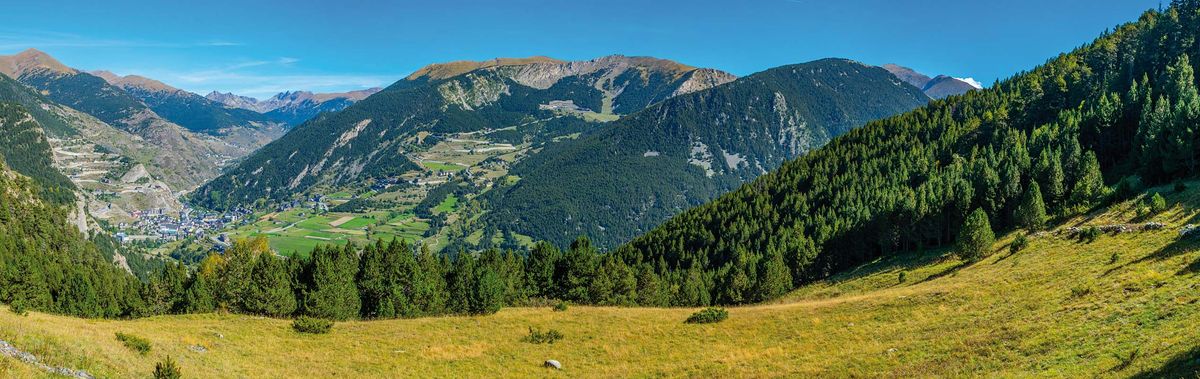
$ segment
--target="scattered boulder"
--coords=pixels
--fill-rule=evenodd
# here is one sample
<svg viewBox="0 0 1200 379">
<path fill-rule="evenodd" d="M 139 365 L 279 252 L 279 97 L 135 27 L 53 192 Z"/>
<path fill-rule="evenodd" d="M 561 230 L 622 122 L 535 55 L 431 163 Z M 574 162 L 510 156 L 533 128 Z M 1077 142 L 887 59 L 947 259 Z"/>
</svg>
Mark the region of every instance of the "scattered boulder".
<svg viewBox="0 0 1200 379">
<path fill-rule="evenodd" d="M 30 353 L 20 350 L 6 341 L 0 340 L 0 355 L 8 356 L 34 366 L 42 370 L 53 374 L 80 379 L 94 379 L 94 376 L 82 370 L 78 370 L 62 367 L 53 366 L 40 362 L 36 356 Z"/>
<path fill-rule="evenodd" d="M 544 367 L 549 368 L 551 368 L 556 370 L 560 370 L 563 368 L 562 367 L 561 363 L 556 360 L 546 360 L 544 363 Z"/>
<path fill-rule="evenodd" d="M 1200 233 L 1200 226 L 1193 224 L 1188 224 L 1183 227 L 1180 231 L 1180 237 L 1188 237 L 1193 236 Z"/>
<path fill-rule="evenodd" d="M 187 347 L 190 350 L 197 353 L 206 353 L 208 350 L 205 346 L 201 345 L 191 345 Z"/>
</svg>

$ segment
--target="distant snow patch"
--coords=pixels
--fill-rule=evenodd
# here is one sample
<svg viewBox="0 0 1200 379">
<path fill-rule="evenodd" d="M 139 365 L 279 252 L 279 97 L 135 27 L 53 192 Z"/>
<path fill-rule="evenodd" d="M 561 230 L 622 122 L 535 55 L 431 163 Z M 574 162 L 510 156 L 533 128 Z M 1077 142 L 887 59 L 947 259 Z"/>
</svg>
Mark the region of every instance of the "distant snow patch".
<svg viewBox="0 0 1200 379">
<path fill-rule="evenodd" d="M 660 153 L 656 151 L 646 151 L 643 155 L 643 157 L 656 157 L 660 155 Z"/>
</svg>

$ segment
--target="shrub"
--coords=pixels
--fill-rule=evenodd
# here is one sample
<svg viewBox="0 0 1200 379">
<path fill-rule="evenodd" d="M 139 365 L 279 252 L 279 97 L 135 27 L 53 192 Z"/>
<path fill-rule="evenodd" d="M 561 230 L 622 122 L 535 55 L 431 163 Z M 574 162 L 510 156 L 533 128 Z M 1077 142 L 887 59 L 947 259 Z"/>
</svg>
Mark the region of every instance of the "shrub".
<svg viewBox="0 0 1200 379">
<path fill-rule="evenodd" d="M 1187 188 L 1186 184 L 1181 180 L 1177 180 L 1174 182 L 1174 186 L 1173 188 L 1175 192 L 1184 192 Z"/>
<path fill-rule="evenodd" d="M 1127 199 L 1135 196 L 1143 189 L 1141 178 L 1135 175 L 1133 176 L 1128 176 L 1121 179 L 1115 187 L 1113 194 L 1114 200 Z"/>
<path fill-rule="evenodd" d="M 1113 264 L 1117 263 L 1120 259 L 1120 257 L 1119 253 L 1115 252 L 1110 256 L 1109 264 Z"/>
<path fill-rule="evenodd" d="M 146 339 L 136 336 L 117 332 L 115 335 L 116 339 L 120 341 L 128 348 L 144 355 L 148 353 L 151 349 L 151 343 Z"/>
<path fill-rule="evenodd" d="M 715 323 L 720 322 L 728 318 L 728 312 L 723 308 L 713 307 L 709 307 L 695 313 L 687 318 L 686 323 L 700 324 L 707 323 Z"/>
<path fill-rule="evenodd" d="M 24 305 L 23 301 L 18 300 L 10 303 L 10 311 L 19 316 L 26 316 L 28 313 L 28 311 Z"/>
<path fill-rule="evenodd" d="M 181 372 L 179 368 L 171 357 L 167 356 L 164 361 L 157 363 L 155 369 L 153 378 L 157 379 L 178 379 L 182 377 Z"/>
<path fill-rule="evenodd" d="M 540 344 L 544 343 L 548 344 L 552 344 L 564 337 L 562 333 L 554 329 L 550 329 L 544 332 L 537 328 L 531 327 L 529 329 L 529 334 L 523 338 L 523 341 L 535 344 Z"/>
<path fill-rule="evenodd" d="M 333 325 L 333 321 L 322 319 L 305 316 L 302 316 L 294 320 L 292 326 L 294 330 L 300 333 L 315 334 L 323 334 L 328 333 Z"/>
<path fill-rule="evenodd" d="M 1077 285 L 1071 288 L 1071 298 L 1077 298 L 1082 297 L 1092 293 L 1095 286 L 1094 282 L 1088 281 Z"/>
<path fill-rule="evenodd" d="M 1021 234 L 1014 238 L 1014 239 L 1009 246 L 1010 254 L 1014 254 L 1024 249 L 1028 246 L 1029 243 L 1027 235 Z"/>
<path fill-rule="evenodd" d="M 907 277 L 906 271 L 900 271 L 898 275 L 898 282 L 902 283 L 906 281 L 906 277 Z"/>
<path fill-rule="evenodd" d="M 558 302 L 553 306 L 553 310 L 557 312 L 563 312 L 568 310 L 568 306 L 565 302 L 559 301 L 561 302 Z"/>
<path fill-rule="evenodd" d="M 1094 226 L 1084 227 L 1080 232 L 1079 235 L 1080 240 L 1088 243 L 1093 242 L 1098 239 L 1101 234 L 1102 233 L 1100 229 Z"/>
<path fill-rule="evenodd" d="M 1166 210 L 1167 206 L 1166 202 L 1162 195 L 1156 192 L 1148 201 L 1147 208 L 1148 206 L 1150 214 L 1156 214 Z"/>
</svg>

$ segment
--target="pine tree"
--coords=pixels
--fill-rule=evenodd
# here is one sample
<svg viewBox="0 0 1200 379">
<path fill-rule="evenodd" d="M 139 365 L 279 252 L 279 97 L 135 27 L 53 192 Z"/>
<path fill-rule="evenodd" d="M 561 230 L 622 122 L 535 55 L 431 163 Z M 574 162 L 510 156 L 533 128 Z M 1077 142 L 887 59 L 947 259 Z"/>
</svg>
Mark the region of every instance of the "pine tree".
<svg viewBox="0 0 1200 379">
<path fill-rule="evenodd" d="M 642 306 L 661 307 L 669 305 L 669 299 L 666 294 L 662 279 L 654 270 L 652 266 L 648 264 L 643 264 L 638 268 L 637 279 L 637 304 Z"/>
<path fill-rule="evenodd" d="M 1014 218 L 1018 226 L 1031 230 L 1039 230 L 1043 227 L 1046 216 L 1046 212 L 1039 185 L 1035 181 L 1031 181 L 1029 186 L 1015 212 Z"/>
<path fill-rule="evenodd" d="M 775 298 L 781 296 L 792 289 L 793 279 L 782 255 L 778 253 L 770 253 L 760 268 L 758 286 L 756 293 L 758 301 L 763 301 Z"/>
<path fill-rule="evenodd" d="M 589 288 L 595 272 L 597 252 L 586 237 L 580 237 L 572 243 L 570 248 L 559 262 L 559 267 L 556 271 L 560 274 L 556 281 L 561 291 L 559 297 L 564 300 L 582 303 L 589 303 Z"/>
<path fill-rule="evenodd" d="M 712 304 L 709 281 L 705 276 L 704 272 L 697 266 L 692 266 L 684 272 L 680 279 L 680 289 L 674 302 L 674 305 L 689 306 L 706 306 Z"/>
<path fill-rule="evenodd" d="M 1097 204 L 1106 194 L 1106 188 L 1104 185 L 1099 163 L 1094 152 L 1088 151 L 1084 156 L 1081 165 L 1079 175 L 1072 190 L 1072 200 L 1076 207 L 1087 209 Z"/>
<path fill-rule="evenodd" d="M 244 310 L 244 301 L 247 289 L 251 286 L 252 271 L 259 255 L 266 254 L 271 254 L 267 239 L 263 237 L 249 239 L 237 240 L 225 253 L 220 260 L 213 260 L 212 263 L 215 267 L 216 273 L 213 277 L 217 278 L 216 291 L 219 307 L 225 308 L 236 311 Z"/>
<path fill-rule="evenodd" d="M 493 314 L 500 310 L 504 304 L 504 284 L 500 277 L 492 268 L 484 266 L 480 268 L 475 274 L 476 278 L 473 282 L 474 287 L 472 293 L 470 304 L 470 314 L 483 315 Z"/>
<path fill-rule="evenodd" d="M 386 249 L 377 242 L 375 245 L 369 244 L 365 247 L 360 258 L 358 274 L 356 284 L 360 295 L 362 307 L 362 317 L 367 318 L 385 318 L 394 316 L 395 310 L 395 304 L 391 303 L 392 289 L 388 284 L 389 276 L 385 259 Z"/>
<path fill-rule="evenodd" d="M 187 274 L 186 269 L 180 263 L 170 262 L 161 268 L 156 276 L 150 279 L 146 287 L 147 292 L 144 296 L 148 303 L 148 312 L 155 314 L 178 313 L 184 311 L 183 306 L 186 289 Z"/>
<path fill-rule="evenodd" d="M 313 317 L 337 320 L 346 320 L 359 316 L 361 303 L 355 281 L 358 266 L 357 257 L 353 244 L 347 244 L 344 248 L 330 247 L 313 249 L 306 271 L 309 276 L 304 294 L 304 313 Z"/>
<path fill-rule="evenodd" d="M 968 216 L 960 231 L 957 240 L 957 252 L 962 259 L 969 261 L 975 261 L 984 257 L 989 253 L 995 237 L 990 225 L 987 214 L 981 209 L 977 209 Z"/>
<path fill-rule="evenodd" d="M 477 263 L 475 257 L 461 250 L 454 260 L 453 267 L 448 276 L 447 280 L 449 288 L 449 296 L 447 306 L 448 310 L 455 313 L 470 313 L 472 310 L 472 299 L 475 293 L 477 274 L 476 269 Z"/>
<path fill-rule="evenodd" d="M 632 305 L 636 299 L 637 279 L 630 267 L 618 258 L 612 255 L 606 255 L 601 259 L 590 286 L 589 297 L 592 303 L 604 305 Z"/>
<path fill-rule="evenodd" d="M 1168 78 L 1165 90 L 1170 93 L 1174 101 L 1171 111 L 1171 123 L 1169 127 L 1168 139 L 1166 148 L 1169 152 L 1163 162 L 1165 171 L 1175 177 L 1195 173 L 1196 167 L 1196 156 L 1194 147 L 1196 143 L 1196 124 L 1200 119 L 1200 96 L 1197 92 L 1193 70 L 1188 55 L 1183 54 L 1165 71 Z"/>
<path fill-rule="evenodd" d="M 561 252 L 552 244 L 543 241 L 536 244 L 530 251 L 525 263 L 526 282 L 532 295 L 546 298 L 550 298 L 561 292 L 556 286 L 556 271 L 562 256 Z"/>
<path fill-rule="evenodd" d="M 280 258 L 269 255 L 263 255 L 258 258 L 252 271 L 251 286 L 245 291 L 246 297 L 242 307 L 249 313 L 277 317 L 291 315 L 297 308 L 296 296 L 291 284 L 291 279 L 287 263 Z"/>
<path fill-rule="evenodd" d="M 197 272 L 192 278 L 188 286 L 185 298 L 184 305 L 185 312 L 190 313 L 206 313 L 213 312 L 216 308 L 216 299 L 207 276 Z"/>
<path fill-rule="evenodd" d="M 416 259 L 416 264 L 411 272 L 412 284 L 412 293 L 409 297 L 414 304 L 414 308 L 419 310 L 421 314 L 440 314 L 446 311 L 449 298 L 448 284 L 445 277 L 447 269 L 443 262 L 428 249 L 427 245 L 423 245 Z"/>
</svg>

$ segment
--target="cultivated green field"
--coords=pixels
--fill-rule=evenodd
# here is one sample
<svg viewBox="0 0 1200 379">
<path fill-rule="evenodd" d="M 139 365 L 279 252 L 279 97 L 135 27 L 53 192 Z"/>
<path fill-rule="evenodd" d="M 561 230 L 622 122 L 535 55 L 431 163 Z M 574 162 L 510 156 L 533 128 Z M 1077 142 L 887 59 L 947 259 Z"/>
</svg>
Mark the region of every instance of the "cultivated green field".
<svg viewBox="0 0 1200 379">
<path fill-rule="evenodd" d="M 453 194 L 450 194 L 436 206 L 432 210 L 434 214 L 452 212 L 456 209 L 459 200 L 457 196 Z"/>
<path fill-rule="evenodd" d="M 453 172 L 460 171 L 468 167 L 461 165 L 453 163 L 446 163 L 440 162 L 426 161 L 422 163 L 426 168 L 431 170 L 440 171 L 451 171 Z"/>
<path fill-rule="evenodd" d="M 694 309 L 594 307 L 573 306 L 563 313 L 546 308 L 507 308 L 492 316 L 431 318 L 337 323 L 329 335 L 298 335 L 287 320 L 220 314 L 158 317 L 124 321 L 92 320 L 33 313 L 26 316 L 0 311 L 0 338 L 35 354 L 45 363 L 86 370 L 101 377 L 148 377 L 155 363 L 169 354 L 178 360 L 186 377 L 270 378 L 281 377 L 1034 377 L 1193 377 L 1200 366 L 1200 250 L 1200 239 L 1179 237 L 1180 227 L 1197 220 L 1200 190 L 1192 189 L 1184 194 L 1168 194 L 1169 211 L 1148 217 L 1138 217 L 1133 201 L 1061 223 L 1053 230 L 1033 236 L 1027 249 L 1012 253 L 1006 248 L 1015 235 L 1002 236 L 990 257 L 969 264 L 939 250 L 890 257 L 797 290 L 785 298 L 768 304 L 730 308 L 730 319 L 718 324 L 692 325 L 682 322 Z M 1067 236 L 1066 227 L 1149 222 L 1164 222 L 1166 228 L 1104 235 L 1091 243 Z M 154 348 L 145 356 L 129 350 L 113 337 L 117 331 L 149 338 Z M 522 342 L 530 327 L 557 329 L 566 337 L 551 345 Z M 0 373 L 15 377 L 43 375 L 10 358 L 0 362 Z M 545 359 L 560 360 L 565 369 L 557 373 L 541 367 Z"/>
<path fill-rule="evenodd" d="M 331 212 L 323 215 L 312 214 L 312 210 L 302 209 L 295 209 L 265 215 L 252 224 L 240 227 L 231 233 L 231 237 L 240 238 L 263 236 L 267 237 L 271 247 L 281 254 L 306 256 L 316 246 L 324 244 L 335 244 L 340 245 L 350 242 L 364 244 L 376 239 L 390 240 L 396 237 L 412 242 L 422 239 L 425 232 L 430 227 L 427 222 L 416 219 L 411 213 L 403 214 L 389 219 L 390 212 L 350 213 Z"/>
</svg>

